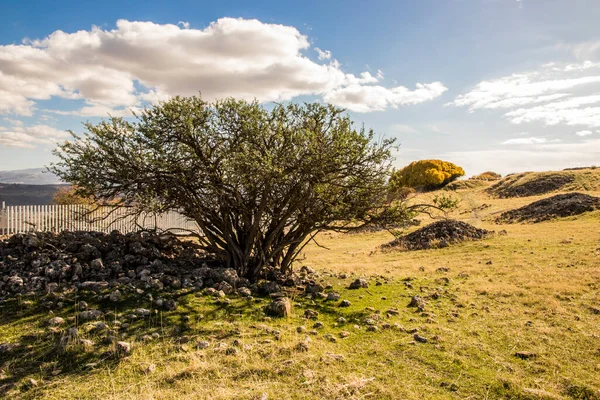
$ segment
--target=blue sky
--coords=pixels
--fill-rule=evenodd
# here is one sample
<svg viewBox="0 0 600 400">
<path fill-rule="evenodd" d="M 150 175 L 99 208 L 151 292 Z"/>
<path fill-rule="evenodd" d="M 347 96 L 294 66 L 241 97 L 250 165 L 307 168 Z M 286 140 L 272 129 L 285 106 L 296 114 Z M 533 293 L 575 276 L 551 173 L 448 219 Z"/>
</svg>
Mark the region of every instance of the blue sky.
<svg viewBox="0 0 600 400">
<path fill-rule="evenodd" d="M 51 162 L 54 142 L 66 139 L 65 129 L 82 132 L 82 121 L 96 122 L 109 114 L 121 115 L 175 95 L 188 95 L 200 92 L 209 99 L 231 96 L 270 101 L 322 101 L 346 108 L 356 123 L 372 127 L 381 135 L 397 137 L 401 147 L 395 164 L 400 167 L 420 158 L 440 158 L 461 164 L 469 175 L 492 169 L 501 173 L 600 164 L 600 0 L 531 0 L 309 1 L 297 2 L 267 1 L 125 1 L 115 2 L 35 1 L 21 2 L 0 0 L 0 170 L 40 167 Z"/>
</svg>

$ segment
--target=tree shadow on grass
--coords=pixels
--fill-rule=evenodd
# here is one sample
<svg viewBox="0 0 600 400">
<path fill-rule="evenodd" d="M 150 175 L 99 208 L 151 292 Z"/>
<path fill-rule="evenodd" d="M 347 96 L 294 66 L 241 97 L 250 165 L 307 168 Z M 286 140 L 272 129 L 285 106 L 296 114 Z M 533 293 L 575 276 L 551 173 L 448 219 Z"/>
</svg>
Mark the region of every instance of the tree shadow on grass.
<svg viewBox="0 0 600 400">
<path fill-rule="evenodd" d="M 234 326 L 214 324 L 214 322 L 240 322 L 252 324 L 266 322 L 264 308 L 271 300 L 266 296 L 250 299 L 234 296 L 228 301 L 204 296 L 196 297 L 195 293 L 190 292 L 172 296 L 180 303 L 175 311 L 159 311 L 152 308 L 150 299 L 140 296 L 126 296 L 122 302 L 116 304 L 106 300 L 105 295 L 89 294 L 78 294 L 75 299 L 67 299 L 63 307 L 56 310 L 56 316 L 63 316 L 67 322 L 60 328 L 48 327 L 49 309 L 45 305 L 46 298 L 36 298 L 25 303 L 21 300 L 14 299 L 0 303 L 0 329 L 11 329 L 22 332 L 17 339 L 0 345 L 0 397 L 7 396 L 9 392 L 35 390 L 36 383 L 28 379 L 42 380 L 46 384 L 58 378 L 64 379 L 65 375 L 92 375 L 95 367 L 116 369 L 122 359 L 114 350 L 119 331 L 126 331 L 129 337 L 142 338 L 158 331 L 164 340 L 176 342 L 184 335 L 213 337 L 220 340 L 241 335 Z M 316 310 L 323 319 L 335 319 L 343 317 L 349 320 L 361 320 L 369 314 L 368 310 L 354 311 L 339 307 L 337 302 L 315 301 L 301 295 L 290 294 L 297 306 L 295 312 L 300 317 L 306 309 Z M 89 308 L 108 311 L 100 321 L 110 325 L 117 319 L 128 324 L 127 329 L 106 328 L 100 331 L 90 330 L 93 321 L 83 322 L 74 317 L 78 315 L 77 303 L 83 300 L 89 302 Z M 139 308 L 146 308 L 151 311 L 150 315 L 133 319 L 128 318 Z M 70 328 L 78 328 L 77 334 L 69 333 Z M 264 335 L 270 334 L 270 330 L 266 328 Z M 287 321 L 275 319 L 278 323 Z M 93 341 L 86 344 L 85 339 Z"/>
<path fill-rule="evenodd" d="M 61 334 L 49 333 L 51 334 L 24 334 L 16 342 L 0 345 L 0 364 L 2 371 L 0 375 L 0 397 L 5 396 L 15 389 L 26 391 L 32 389 L 37 385 L 36 380 L 27 381 L 28 378 L 42 379 L 47 382 L 57 377 L 64 378 L 65 375 L 78 375 L 91 373 L 94 367 L 101 364 L 103 367 L 114 368 L 119 364 L 120 359 L 115 352 L 107 351 L 100 353 L 86 349 L 85 345 L 75 337 L 69 338 L 69 342 L 65 345 L 61 343 Z M 24 382 L 19 387 L 19 382 Z"/>
</svg>

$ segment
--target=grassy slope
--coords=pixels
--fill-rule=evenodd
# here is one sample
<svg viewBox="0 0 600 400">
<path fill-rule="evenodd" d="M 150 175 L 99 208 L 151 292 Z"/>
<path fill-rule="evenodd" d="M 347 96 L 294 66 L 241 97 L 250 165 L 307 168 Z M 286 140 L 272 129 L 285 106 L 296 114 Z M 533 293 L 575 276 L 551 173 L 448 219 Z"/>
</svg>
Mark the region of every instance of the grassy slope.
<svg viewBox="0 0 600 400">
<path fill-rule="evenodd" d="M 118 361 L 112 357 L 91 367 L 110 346 L 101 344 L 102 334 L 85 333 L 85 326 L 79 326 L 83 336 L 97 343 L 92 352 L 75 346 L 64 353 L 49 352 L 48 339 L 21 337 L 49 331 L 43 324 L 50 316 L 34 303 L 22 302 L 4 306 L 0 315 L 0 342 L 20 341 L 31 346 L 29 352 L 2 364 L 4 379 L 16 381 L 11 397 L 60 399 L 69 398 L 137 399 L 224 398 L 411 398 L 493 398 L 598 398 L 600 387 L 600 316 L 591 310 L 600 308 L 600 212 L 539 224 L 496 225 L 491 222 L 493 214 L 527 204 L 545 196 L 501 200 L 489 198 L 481 188 L 455 193 L 463 199 L 456 217 L 480 227 L 509 232 L 480 242 L 465 243 L 444 249 L 412 252 L 379 252 L 376 247 L 393 238 L 385 232 L 354 235 L 322 235 L 318 242 L 332 250 L 309 246 L 302 263 L 321 270 L 323 282 L 331 285 L 353 304 L 348 309 L 298 296 L 292 319 L 265 321 L 261 308 L 268 302 L 265 298 L 252 302 L 233 297 L 230 305 L 216 304 L 215 300 L 190 294 L 179 299 L 182 305 L 177 311 L 157 314 L 126 330 L 134 349 L 132 356 Z M 428 300 L 424 315 L 406 307 L 412 295 L 427 295 L 435 292 L 442 294 L 438 300 Z M 314 321 L 301 318 L 306 308 L 320 311 L 318 319 L 326 325 L 315 335 L 295 331 L 301 325 L 311 331 Z M 355 276 L 369 276 L 371 288 L 352 291 L 345 288 Z M 242 343 L 236 356 L 213 349 L 217 342 L 233 346 L 236 338 Z M 413 336 L 397 327 L 416 328 L 431 341 L 425 344 L 415 344 Z M 380 310 L 378 332 L 367 332 L 364 320 L 375 315 Z M 133 307 L 150 307 L 142 302 L 121 304 L 115 311 L 125 313 Z M 157 331 L 162 338 L 143 344 L 140 335 Z M 211 341 L 211 349 L 196 350 L 193 343 L 201 338 Z M 513 356 L 518 350 L 536 353 L 536 359 L 523 360 Z M 71 305 L 56 313 L 66 318 L 76 315 Z M 306 352 L 298 351 L 295 346 L 307 338 L 311 338 Z M 183 334 L 193 338 L 189 345 L 176 343 Z M 393 307 L 401 314 L 387 318 L 384 312 Z M 37 388 L 26 385 L 29 377 L 38 380 Z M 157 365 L 153 373 L 144 372 L 149 364 Z M 341 340 L 339 332 L 350 331 L 350 337 Z M 337 337 L 336 343 L 325 338 L 326 333 Z M 348 320 L 344 325 L 337 322 L 340 315 Z M 349 274 L 345 280 L 338 277 L 340 271 Z M 191 315 L 190 323 L 183 322 L 183 315 Z M 381 329 L 383 323 L 393 324 L 391 329 Z M 449 272 L 438 272 L 439 267 L 449 268 Z M 115 306 L 100 304 L 105 311 Z M 484 203 L 491 206 L 474 211 Z M 404 284 L 409 277 L 412 289 Z"/>
</svg>

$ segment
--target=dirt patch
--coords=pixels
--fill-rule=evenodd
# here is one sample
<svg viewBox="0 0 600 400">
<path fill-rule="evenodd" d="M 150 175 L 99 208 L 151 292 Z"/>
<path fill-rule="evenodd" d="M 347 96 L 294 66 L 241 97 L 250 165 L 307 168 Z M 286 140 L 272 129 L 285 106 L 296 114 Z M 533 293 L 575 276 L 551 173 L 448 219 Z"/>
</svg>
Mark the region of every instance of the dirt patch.
<svg viewBox="0 0 600 400">
<path fill-rule="evenodd" d="M 540 174 L 524 173 L 523 174 L 509 175 L 488 189 L 488 193 L 500 198 L 504 198 L 523 197 L 539 195 L 556 191 L 575 181 L 575 175 L 568 173 L 544 173 Z"/>
<path fill-rule="evenodd" d="M 452 220 L 441 220 L 428 225 L 407 235 L 400 237 L 389 243 L 382 245 L 382 249 L 422 250 L 425 249 L 448 247 L 447 246 L 465 241 L 478 240 L 483 239 L 493 232 L 484 229 L 480 229 L 464 222 Z"/>
<path fill-rule="evenodd" d="M 600 209 L 600 198 L 576 192 L 574 193 L 560 194 L 534 202 L 526 206 L 502 213 L 496 220 L 497 223 L 515 223 L 524 221 L 539 222 L 549 220 L 554 218 L 572 216 L 595 210 Z"/>
</svg>

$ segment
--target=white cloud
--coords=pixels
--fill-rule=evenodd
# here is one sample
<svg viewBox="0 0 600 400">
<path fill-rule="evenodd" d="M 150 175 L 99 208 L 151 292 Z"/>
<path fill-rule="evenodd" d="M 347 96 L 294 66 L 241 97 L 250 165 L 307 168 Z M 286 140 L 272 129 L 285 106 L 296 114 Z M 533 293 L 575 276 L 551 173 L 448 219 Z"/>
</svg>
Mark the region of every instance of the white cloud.
<svg viewBox="0 0 600 400">
<path fill-rule="evenodd" d="M 448 104 L 460 107 L 467 107 L 472 112 L 483 109 L 498 109 L 503 111 L 511 123 L 518 124 L 532 122 L 539 122 L 549 125 L 563 124 L 568 125 L 579 125 L 593 127 L 600 126 L 600 89 L 600 63 L 585 62 L 560 66 L 556 63 L 544 64 L 540 70 L 512 75 L 498 79 L 483 81 L 476 85 L 472 90 L 465 94 L 457 96 L 453 102 Z"/>
<path fill-rule="evenodd" d="M 2 119 L 14 126 L 21 126 L 24 124 L 23 121 L 6 117 L 5 117 Z M 2 128 L 1 126 L 0 129 Z"/>
<path fill-rule="evenodd" d="M 546 143 L 547 139 L 545 138 L 533 137 L 530 137 L 526 138 L 520 138 L 510 139 L 503 142 L 502 144 L 507 145 L 520 145 L 537 144 Z"/>
<path fill-rule="evenodd" d="M 595 63 L 588 60 L 582 63 L 569 64 L 565 66 L 564 70 L 567 71 L 579 71 L 588 69 L 593 68 L 597 68 L 600 64 L 600 63 Z"/>
<path fill-rule="evenodd" d="M 315 62 L 302 54 L 310 48 L 309 40 L 294 27 L 263 23 L 257 20 L 221 18 L 204 29 L 191 29 L 186 22 L 180 21 L 178 25 L 118 20 L 115 29 L 105 30 L 98 27 L 73 33 L 56 31 L 42 40 L 26 41 L 20 45 L 0 45 L 0 114 L 32 115 L 36 108 L 36 101 L 57 97 L 83 100 L 85 104 L 80 110 L 59 112 L 85 116 L 127 113 L 129 109 L 176 95 L 194 95 L 200 92 L 207 101 L 231 96 L 262 101 L 284 101 L 303 95 L 318 95 L 335 104 L 356 111 L 370 111 L 427 101 L 440 95 L 446 88 L 440 83 L 417 84 L 417 90 L 411 91 L 401 86 L 386 88 L 377 84 L 384 76 L 379 70 L 376 76 L 364 71 L 357 76 L 343 71 L 339 62 L 331 57 L 331 52 L 315 48 L 324 64 Z M 375 95 L 382 95 L 384 100 L 374 99 Z"/>
<path fill-rule="evenodd" d="M 36 125 L 24 127 L 22 124 L 15 124 L 11 127 L 0 126 L 0 145 L 9 147 L 30 148 L 34 147 L 37 144 L 53 144 L 69 136 L 68 132 L 59 130 L 53 127 L 46 125 Z"/>
<path fill-rule="evenodd" d="M 177 25 L 179 25 L 183 27 L 185 29 L 189 29 L 190 25 L 190 23 L 189 22 L 179 21 Z"/>
<path fill-rule="evenodd" d="M 550 125 L 565 124 L 571 126 L 581 125 L 591 127 L 596 127 L 600 126 L 600 104 L 597 106 L 590 106 L 600 102 L 600 95 L 591 95 L 589 96 L 573 97 L 565 100 L 534 107 L 527 108 L 523 107 L 506 113 L 506 115 L 512 123 L 518 124 L 526 122 L 533 122 L 538 121 Z"/>
<path fill-rule="evenodd" d="M 320 60 L 326 60 L 331 58 L 331 51 L 327 50 L 324 51 L 319 48 L 315 48 L 316 53 L 317 52 L 319 61 Z"/>
<path fill-rule="evenodd" d="M 575 133 L 578 136 L 584 137 L 592 134 L 593 132 L 589 130 L 582 130 Z"/>
<path fill-rule="evenodd" d="M 381 86 L 352 85 L 332 90 L 324 95 L 324 100 L 326 101 L 346 108 L 352 111 L 360 112 L 381 111 L 389 107 L 396 108 L 400 106 L 422 103 L 437 98 L 448 89 L 440 82 L 434 82 L 427 84 L 422 84 L 418 83 L 415 90 L 411 90 L 405 87 L 401 86 L 394 87 L 389 89 Z"/>
</svg>

